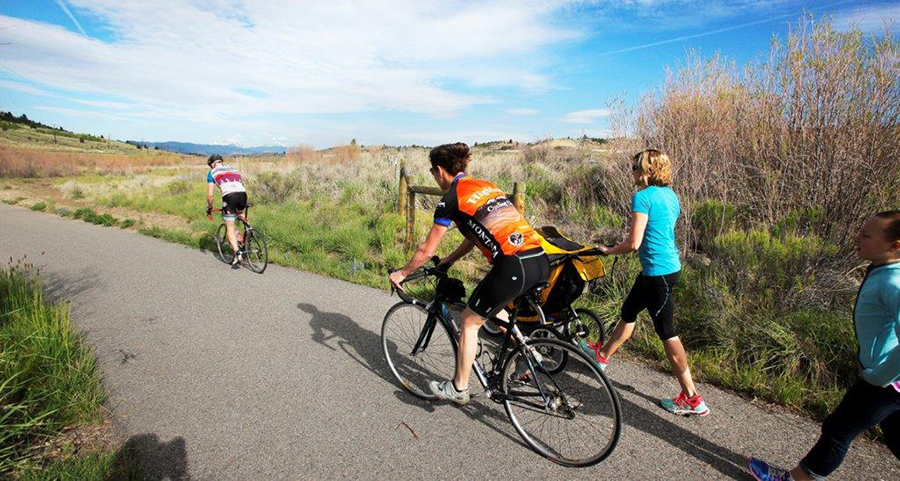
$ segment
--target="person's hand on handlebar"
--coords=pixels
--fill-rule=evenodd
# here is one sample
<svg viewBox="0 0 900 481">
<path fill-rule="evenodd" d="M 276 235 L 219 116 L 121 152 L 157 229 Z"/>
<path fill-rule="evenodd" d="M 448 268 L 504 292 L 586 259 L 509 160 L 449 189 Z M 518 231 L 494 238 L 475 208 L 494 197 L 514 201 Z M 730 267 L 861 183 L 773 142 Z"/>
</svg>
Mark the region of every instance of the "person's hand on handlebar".
<svg viewBox="0 0 900 481">
<path fill-rule="evenodd" d="M 209 216 L 211 215 L 212 211 L 212 206 L 207 206 L 206 211 L 206 215 Z"/>
<path fill-rule="evenodd" d="M 389 277 L 391 283 L 393 287 L 401 291 L 405 289 L 400 285 L 407 276 L 401 270 L 397 270 L 390 273 Z"/>
</svg>

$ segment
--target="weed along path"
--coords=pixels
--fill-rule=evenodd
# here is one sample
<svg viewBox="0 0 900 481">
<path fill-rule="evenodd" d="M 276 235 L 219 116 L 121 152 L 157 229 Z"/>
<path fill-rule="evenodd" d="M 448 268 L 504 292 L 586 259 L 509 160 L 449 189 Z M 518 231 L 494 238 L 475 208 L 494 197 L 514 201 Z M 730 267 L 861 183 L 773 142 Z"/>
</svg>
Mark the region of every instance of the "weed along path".
<svg viewBox="0 0 900 481">
<path fill-rule="evenodd" d="M 118 434 L 148 468 L 150 478 L 232 479 L 337 477 L 368 478 L 715 478 L 749 479 L 744 463 L 751 452 L 785 465 L 802 457 L 818 436 L 819 424 L 784 411 L 761 406 L 707 385 L 700 385 L 713 414 L 700 420 L 675 417 L 656 407 L 657 398 L 675 393 L 676 384 L 670 376 L 625 360 L 612 364 L 609 375 L 619 388 L 625 424 L 618 449 L 605 463 L 583 470 L 561 468 L 530 452 L 518 438 L 501 407 L 480 397 L 464 408 L 422 402 L 397 389 L 382 358 L 379 334 L 382 317 L 396 299 L 381 291 L 273 265 L 263 275 L 228 268 L 213 255 L 119 229 L 112 229 L 0 204 L 0 257 L 17 259 L 26 256 L 41 269 L 53 295 L 72 299 L 72 317 L 96 351 Z M 900 478 L 900 465 L 882 445 L 858 439 L 835 479 Z"/>
</svg>

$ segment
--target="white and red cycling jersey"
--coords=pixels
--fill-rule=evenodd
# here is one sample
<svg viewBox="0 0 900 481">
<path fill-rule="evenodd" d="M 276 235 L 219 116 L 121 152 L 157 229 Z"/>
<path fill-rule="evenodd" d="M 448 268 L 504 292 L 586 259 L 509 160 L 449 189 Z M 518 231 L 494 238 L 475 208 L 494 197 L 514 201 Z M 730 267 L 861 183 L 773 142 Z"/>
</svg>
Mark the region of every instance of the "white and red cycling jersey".
<svg viewBox="0 0 900 481">
<path fill-rule="evenodd" d="M 223 197 L 231 193 L 246 192 L 242 182 L 240 173 L 232 167 L 228 165 L 219 165 L 208 173 L 207 182 L 216 184 L 220 189 Z"/>
</svg>

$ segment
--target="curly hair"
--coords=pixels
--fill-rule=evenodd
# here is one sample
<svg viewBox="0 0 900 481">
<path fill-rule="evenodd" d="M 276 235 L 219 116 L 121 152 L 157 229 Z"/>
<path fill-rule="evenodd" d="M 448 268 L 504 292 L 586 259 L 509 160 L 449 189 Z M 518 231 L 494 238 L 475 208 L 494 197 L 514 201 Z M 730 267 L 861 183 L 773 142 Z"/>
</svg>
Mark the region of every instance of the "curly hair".
<svg viewBox="0 0 900 481">
<path fill-rule="evenodd" d="M 888 221 L 884 231 L 885 235 L 889 242 L 894 242 L 900 239 L 900 210 L 894 210 L 881 212 L 874 216 Z"/>
<path fill-rule="evenodd" d="M 459 142 L 455 143 L 441 145 L 432 149 L 429 154 L 430 161 L 433 168 L 439 166 L 449 173 L 455 175 L 466 170 L 470 157 L 469 147 L 464 143 Z"/>
<path fill-rule="evenodd" d="M 672 169 L 671 162 L 667 155 L 660 150 L 652 149 L 647 149 L 634 155 L 632 159 L 632 169 L 639 174 L 638 182 L 641 187 L 645 187 L 650 185 L 659 186 L 667 186 L 671 184 L 672 180 Z"/>
</svg>

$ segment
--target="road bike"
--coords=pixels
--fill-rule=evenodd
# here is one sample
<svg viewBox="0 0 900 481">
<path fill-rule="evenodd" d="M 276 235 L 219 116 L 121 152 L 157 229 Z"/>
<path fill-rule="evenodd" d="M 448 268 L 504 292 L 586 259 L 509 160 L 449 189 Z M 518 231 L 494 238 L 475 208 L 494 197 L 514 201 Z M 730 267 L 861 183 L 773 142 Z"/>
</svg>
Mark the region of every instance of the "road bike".
<svg viewBox="0 0 900 481">
<path fill-rule="evenodd" d="M 552 461 L 565 466 L 580 467 L 593 465 L 606 459 L 617 446 L 621 430 L 621 407 L 616 389 L 592 359 L 571 343 L 552 338 L 534 338 L 523 335 L 516 322 L 518 311 L 524 304 L 540 313 L 539 295 L 549 284 L 542 283 L 514 301 L 508 321 L 497 320 L 506 330 L 497 352 L 493 355 L 486 349 L 479 349 L 473 369 L 484 391 L 473 393 L 474 397 L 483 396 L 503 406 L 516 431 L 534 451 Z M 460 330 L 449 314 L 448 301 L 457 301 L 461 281 L 451 278 L 442 270 L 435 267 L 424 267 L 406 278 L 404 282 L 430 277 L 439 279 L 434 299 L 427 302 L 409 295 L 401 289 L 397 291 L 402 300 L 387 311 L 382 326 L 382 346 L 389 368 L 403 389 L 421 399 L 436 400 L 427 387 L 429 381 L 452 379 L 455 371 Z M 526 362 L 528 375 L 516 375 L 516 364 Z"/>
<path fill-rule="evenodd" d="M 249 210 L 252 204 L 248 203 L 242 215 L 236 216 L 242 227 L 235 226 L 238 245 L 238 250 L 246 261 L 249 268 L 254 272 L 262 274 L 266 269 L 268 264 L 268 253 L 266 237 L 261 231 L 253 227 L 249 222 Z M 233 260 L 235 254 L 227 238 L 226 224 L 224 222 L 216 229 L 215 240 L 220 257 L 225 262 L 230 264 Z M 212 220 L 212 212 L 222 212 L 221 208 L 211 209 L 208 217 Z"/>
</svg>

